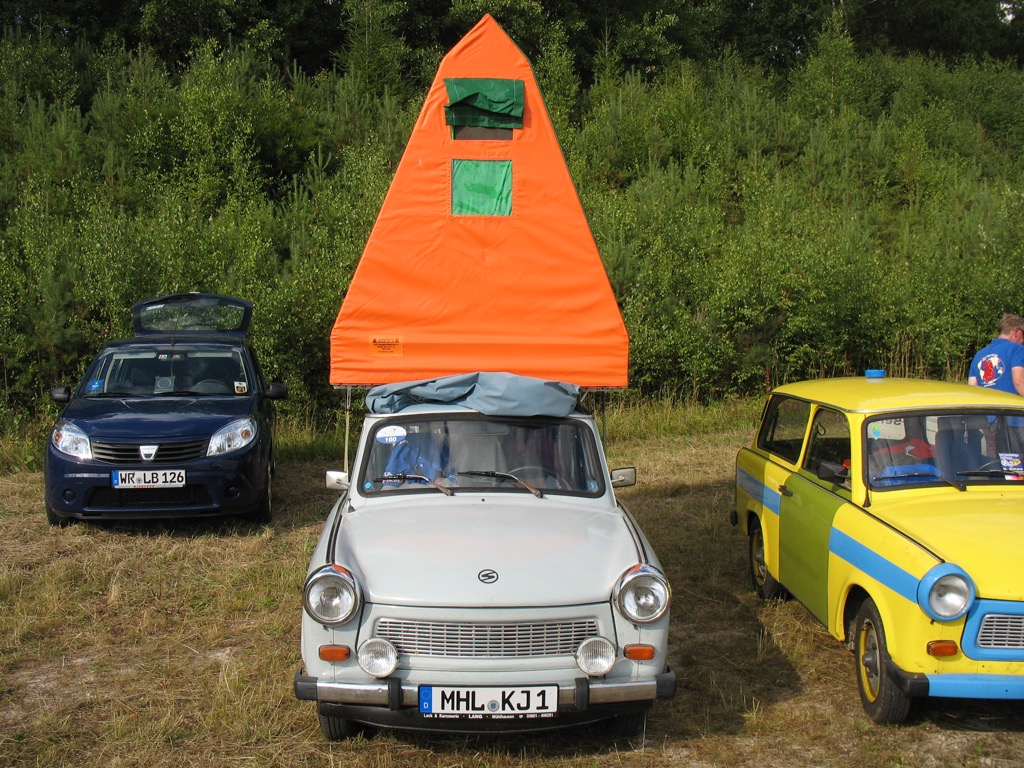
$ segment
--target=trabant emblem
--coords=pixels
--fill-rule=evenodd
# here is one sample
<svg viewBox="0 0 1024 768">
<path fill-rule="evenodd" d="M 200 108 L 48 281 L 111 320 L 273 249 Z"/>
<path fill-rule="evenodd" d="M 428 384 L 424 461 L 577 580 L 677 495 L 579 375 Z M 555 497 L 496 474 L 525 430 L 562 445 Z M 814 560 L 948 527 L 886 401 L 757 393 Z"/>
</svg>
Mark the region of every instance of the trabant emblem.
<svg viewBox="0 0 1024 768">
<path fill-rule="evenodd" d="M 152 461 L 155 457 L 159 447 L 158 445 L 140 445 L 138 450 L 143 461 L 148 462 Z"/>
<path fill-rule="evenodd" d="M 478 574 L 478 579 L 485 584 L 491 584 L 496 582 L 499 578 L 496 571 L 489 569 L 483 569 Z"/>
</svg>

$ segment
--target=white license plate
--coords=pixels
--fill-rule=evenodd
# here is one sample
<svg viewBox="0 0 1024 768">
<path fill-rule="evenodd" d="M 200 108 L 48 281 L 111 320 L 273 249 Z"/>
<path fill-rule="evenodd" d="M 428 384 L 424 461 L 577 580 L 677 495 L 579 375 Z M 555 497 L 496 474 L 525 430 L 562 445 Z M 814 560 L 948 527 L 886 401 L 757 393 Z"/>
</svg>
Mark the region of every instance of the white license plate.
<svg viewBox="0 0 1024 768">
<path fill-rule="evenodd" d="M 533 717 L 557 714 L 558 686 L 502 687 L 458 687 L 420 686 L 419 691 L 419 711 L 426 717 L 502 717 Z"/>
<path fill-rule="evenodd" d="M 116 470 L 112 472 L 112 485 L 117 488 L 128 489 L 161 488 L 168 487 L 183 487 L 186 482 L 186 474 L 184 469 L 164 469 L 160 470 Z"/>
</svg>

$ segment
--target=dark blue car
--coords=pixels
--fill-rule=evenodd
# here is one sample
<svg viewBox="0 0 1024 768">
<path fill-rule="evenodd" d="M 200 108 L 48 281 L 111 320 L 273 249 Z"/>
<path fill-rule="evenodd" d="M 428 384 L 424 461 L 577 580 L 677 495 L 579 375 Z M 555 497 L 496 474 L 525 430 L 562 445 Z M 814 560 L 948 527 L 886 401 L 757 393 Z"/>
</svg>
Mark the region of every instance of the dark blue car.
<svg viewBox="0 0 1024 768">
<path fill-rule="evenodd" d="M 260 522 L 270 522 L 272 509 L 271 478 L 274 467 L 274 401 L 288 396 L 284 384 L 266 381 L 246 336 L 252 316 L 251 302 L 212 294 L 191 293 L 156 298 L 137 303 L 133 309 L 135 338 L 109 343 L 92 363 L 74 393 L 66 386 L 51 390 L 53 401 L 67 403 L 48 441 L 45 460 L 46 514 L 51 525 L 66 525 L 72 520 L 171 518 L 234 514 L 247 515 Z"/>
</svg>

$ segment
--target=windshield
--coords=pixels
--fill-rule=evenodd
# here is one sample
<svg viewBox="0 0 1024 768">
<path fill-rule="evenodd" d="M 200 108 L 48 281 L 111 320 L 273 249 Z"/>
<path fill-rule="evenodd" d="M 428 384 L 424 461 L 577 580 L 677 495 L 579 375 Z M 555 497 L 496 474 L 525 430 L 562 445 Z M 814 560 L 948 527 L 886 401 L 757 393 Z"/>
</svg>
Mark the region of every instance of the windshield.
<svg viewBox="0 0 1024 768">
<path fill-rule="evenodd" d="M 195 395 L 247 395 L 250 390 L 249 378 L 244 363 L 241 348 L 226 345 L 172 346 L 132 345 L 108 350 L 94 362 L 83 384 L 82 394 L 87 397 Z"/>
<path fill-rule="evenodd" d="M 380 422 L 370 437 L 361 472 L 359 486 L 367 495 L 397 491 L 457 493 L 467 489 L 525 493 L 600 496 L 605 490 L 594 435 L 586 424 L 572 419 L 540 419 L 522 420 L 477 416 L 432 417 L 426 418 L 398 418 Z"/>
<path fill-rule="evenodd" d="M 1024 412 L 982 411 L 971 412 L 893 415 L 868 421 L 866 425 L 866 440 L 868 480 L 872 488 L 883 489 L 918 483 L 951 483 L 963 489 L 968 485 L 1018 483 L 1024 481 Z"/>
</svg>

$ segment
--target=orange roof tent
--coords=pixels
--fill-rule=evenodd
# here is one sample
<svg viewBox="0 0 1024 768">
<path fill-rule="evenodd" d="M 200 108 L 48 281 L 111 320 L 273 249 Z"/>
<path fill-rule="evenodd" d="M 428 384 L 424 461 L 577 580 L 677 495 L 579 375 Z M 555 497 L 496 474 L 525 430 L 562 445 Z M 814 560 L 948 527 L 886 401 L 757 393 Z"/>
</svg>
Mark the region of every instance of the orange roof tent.
<svg viewBox="0 0 1024 768">
<path fill-rule="evenodd" d="M 355 272 L 331 334 L 330 382 L 337 386 L 368 386 L 483 371 L 506 372 L 597 388 L 621 388 L 627 385 L 628 335 L 529 62 L 488 14 L 443 58 Z"/>
</svg>

